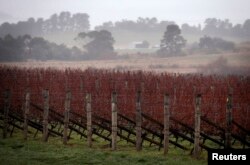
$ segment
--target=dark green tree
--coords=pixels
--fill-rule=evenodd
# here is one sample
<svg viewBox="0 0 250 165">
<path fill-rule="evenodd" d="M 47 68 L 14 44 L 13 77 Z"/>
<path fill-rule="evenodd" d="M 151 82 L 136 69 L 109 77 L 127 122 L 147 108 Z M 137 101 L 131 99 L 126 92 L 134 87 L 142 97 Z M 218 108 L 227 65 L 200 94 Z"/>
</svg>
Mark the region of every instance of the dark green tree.
<svg viewBox="0 0 250 165">
<path fill-rule="evenodd" d="M 16 38 L 11 35 L 6 35 L 6 36 L 2 38 L 0 36 L 0 61 L 25 61 L 30 59 L 35 60 L 40 60 L 44 61 L 49 60 L 83 60 L 88 59 L 84 55 L 82 51 L 76 47 L 70 48 L 63 44 L 59 45 L 50 42 L 40 37 L 35 37 L 33 38 L 29 35 L 25 35 L 16 37 Z"/>
<path fill-rule="evenodd" d="M 243 27 L 243 33 L 246 35 L 244 36 L 250 37 L 250 19 L 248 19 L 244 22 Z"/>
<path fill-rule="evenodd" d="M 205 37 L 201 37 L 200 40 L 199 45 L 200 49 L 206 50 L 209 53 L 214 53 L 218 50 L 228 51 L 229 50 L 234 50 L 235 48 L 235 44 L 232 42 L 224 40 L 220 38 L 215 38 L 217 37 L 213 38 L 208 36 L 203 36 Z"/>
<path fill-rule="evenodd" d="M 52 54 L 51 47 L 49 42 L 40 37 L 36 37 L 32 39 L 29 44 L 30 51 L 30 55 L 32 58 L 33 59 L 45 61 L 46 60 L 51 60 L 52 58 Z"/>
<path fill-rule="evenodd" d="M 105 30 L 100 30 L 102 31 L 91 31 L 87 33 L 85 32 L 79 33 L 77 38 L 85 40 L 89 38 L 90 42 L 88 42 L 83 46 L 86 51 L 87 51 L 86 54 L 89 58 L 94 59 L 109 59 L 115 57 L 116 53 L 114 51 L 113 45 L 115 41 L 114 40 L 111 33 L 110 32 Z"/>
<path fill-rule="evenodd" d="M 214 49 L 215 47 L 213 40 L 213 38 L 206 36 L 202 37 L 201 36 L 199 43 L 199 47 L 202 49 Z"/>
<path fill-rule="evenodd" d="M 165 32 L 162 40 L 161 41 L 160 50 L 156 53 L 161 56 L 171 56 L 180 55 L 181 53 L 181 49 L 186 45 L 186 41 L 181 35 L 181 31 L 178 25 L 168 25 L 167 28 L 166 32 Z"/>
<path fill-rule="evenodd" d="M 25 60 L 26 56 L 26 49 L 28 45 L 31 38 L 32 37 L 28 35 L 20 36 L 16 38 L 10 35 L 6 35 L 4 38 L 0 38 L 0 61 L 21 61 Z"/>
</svg>

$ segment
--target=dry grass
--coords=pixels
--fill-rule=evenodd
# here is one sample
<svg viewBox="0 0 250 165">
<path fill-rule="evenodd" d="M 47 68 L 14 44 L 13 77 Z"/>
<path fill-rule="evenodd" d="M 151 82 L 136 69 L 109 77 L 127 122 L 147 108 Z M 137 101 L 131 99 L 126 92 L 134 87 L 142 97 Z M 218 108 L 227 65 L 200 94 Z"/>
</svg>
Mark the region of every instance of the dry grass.
<svg viewBox="0 0 250 165">
<path fill-rule="evenodd" d="M 207 55 L 193 55 L 181 57 L 158 58 L 150 57 L 142 57 L 144 56 L 133 58 L 123 59 L 109 60 L 105 60 L 99 61 L 101 60 L 81 61 L 48 61 L 44 62 L 40 61 L 16 62 L 6 63 L 1 63 L 1 65 L 13 66 L 33 68 L 35 67 L 42 68 L 46 68 L 50 67 L 60 69 L 70 68 L 79 69 L 83 70 L 90 67 L 95 68 L 102 69 L 129 70 L 143 70 L 159 72 L 164 72 L 187 73 L 194 73 L 201 70 L 199 69 L 202 67 L 208 66 L 212 63 L 218 59 L 222 57 L 227 60 L 227 65 L 231 67 L 235 67 L 239 68 L 241 67 L 250 69 L 250 52 L 238 52 L 236 53 L 213 54 Z"/>
</svg>

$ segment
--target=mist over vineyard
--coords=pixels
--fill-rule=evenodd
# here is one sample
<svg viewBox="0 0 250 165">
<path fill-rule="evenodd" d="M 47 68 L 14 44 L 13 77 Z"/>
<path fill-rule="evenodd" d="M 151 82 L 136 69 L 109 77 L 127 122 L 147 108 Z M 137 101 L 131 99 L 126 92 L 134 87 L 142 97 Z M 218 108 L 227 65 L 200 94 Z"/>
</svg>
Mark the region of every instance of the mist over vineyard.
<svg viewBox="0 0 250 165">
<path fill-rule="evenodd" d="M 234 19 L 231 22 L 230 17 L 222 18 L 211 17 L 204 11 L 204 16 L 194 23 L 189 20 L 180 22 L 179 20 L 163 19 L 159 13 L 155 13 L 159 18 L 152 13 L 151 17 L 137 14 L 133 18 L 129 15 L 115 20 L 113 18 L 107 19 L 103 16 L 103 22 L 97 24 L 91 11 L 87 9 L 90 13 L 82 11 L 66 10 L 53 13 L 50 14 L 46 13 L 46 17 L 38 17 L 38 13 L 26 19 L 15 21 L 10 17 L 11 13 L 1 12 L 0 20 L 2 16 L 2 23 L 0 26 L 0 57 L 1 65 L 18 65 L 31 67 L 45 65 L 43 66 L 55 67 L 59 69 L 69 67 L 79 66 L 79 68 L 84 69 L 89 67 L 122 70 L 147 70 L 159 72 L 195 73 L 196 72 L 207 74 L 238 74 L 245 75 L 249 73 L 250 31 L 250 19 L 244 16 L 238 22 L 232 14 L 228 14 Z M 14 6 L 8 5 L 5 7 L 13 10 Z M 110 7 L 106 7 L 99 11 L 101 13 Z M 139 5 L 143 11 L 143 4 L 134 4 Z M 162 2 L 154 2 L 158 6 Z M 198 2 L 194 2 L 194 9 Z M 27 12 L 33 9 L 27 8 Z M 3 7 L 2 11 L 7 11 Z M 226 8 L 222 10 L 230 10 Z"/>
<path fill-rule="evenodd" d="M 213 0 L 209 1 L 187 0 L 166 1 L 162 0 L 149 1 L 139 0 L 94 0 L 90 1 L 74 0 L 46 0 L 42 1 L 24 0 L 10 0 L 6 1 L 0 0 L 0 135 L 0 158 L 5 165 L 10 160 L 13 165 L 20 160 L 21 164 L 55 164 L 62 160 L 62 164 L 118 164 L 158 164 L 193 164 L 204 164 L 208 157 L 205 153 L 213 149 L 249 149 L 250 145 L 250 16 L 248 0 Z M 71 149 L 73 153 L 54 152 L 49 156 L 43 153 L 48 153 L 45 148 L 40 147 L 39 140 L 51 149 L 63 144 Z M 79 146 L 84 155 L 99 152 L 105 156 L 77 156 Z M 28 141 L 33 138 L 31 143 L 37 145 L 29 150 Z M 27 155 L 31 151 L 35 153 L 38 149 L 40 155 Z M 7 144 L 21 140 L 21 145 Z M 132 150 L 149 152 L 145 155 Z M 161 151 L 168 157 L 160 157 Z"/>
</svg>

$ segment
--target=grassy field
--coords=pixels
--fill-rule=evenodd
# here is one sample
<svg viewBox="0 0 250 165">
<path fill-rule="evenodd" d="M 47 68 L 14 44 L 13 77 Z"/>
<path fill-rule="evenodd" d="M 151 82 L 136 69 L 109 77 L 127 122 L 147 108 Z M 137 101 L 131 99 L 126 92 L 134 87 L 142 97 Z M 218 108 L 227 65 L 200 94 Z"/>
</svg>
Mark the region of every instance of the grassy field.
<svg viewBox="0 0 250 165">
<path fill-rule="evenodd" d="M 46 68 L 50 67 L 60 69 L 70 68 L 79 69 L 85 69 L 90 67 L 94 68 L 103 69 L 128 70 L 142 70 L 160 72 L 164 72 L 187 73 L 195 73 L 200 67 L 208 65 L 215 62 L 221 57 L 225 59 L 226 61 L 225 65 L 232 67 L 245 67 L 249 69 L 250 67 L 249 63 L 250 59 L 249 52 L 245 53 L 231 53 L 213 54 L 203 55 L 197 54 L 180 57 L 174 57 L 162 58 L 143 56 L 138 55 L 135 57 L 129 57 L 125 59 L 105 60 L 99 60 L 77 61 L 39 61 L 17 62 L 11 62 L 1 63 L 0 65 L 14 66 L 32 68 L 36 67 L 41 68 Z M 217 64 L 219 65 L 214 67 L 220 67 L 223 65 Z"/>
<path fill-rule="evenodd" d="M 0 164 L 7 164 L 11 165 L 18 164 L 31 164 L 29 165 L 38 164 L 103 164 L 167 164 L 174 164 L 178 165 L 185 164 L 195 165 L 202 164 L 206 164 L 206 160 L 196 160 L 190 157 L 188 153 L 184 153 L 180 151 L 171 151 L 169 155 L 165 157 L 163 156 L 161 151 L 154 150 L 146 149 L 141 152 L 136 152 L 134 148 L 127 149 L 123 150 L 123 149 L 116 151 L 117 152 L 112 151 L 108 148 L 105 149 L 96 147 L 92 149 L 88 148 L 85 143 L 77 143 L 79 144 L 70 143 L 66 146 L 62 145 L 60 139 L 54 139 L 48 143 L 43 143 L 36 140 L 30 140 L 26 142 L 20 139 L 14 138 L 4 140 L 0 139 L 0 154 L 1 152 L 0 160 Z"/>
<path fill-rule="evenodd" d="M 94 142 L 93 147 L 88 149 L 87 144 L 85 139 L 80 140 L 79 136 L 71 139 L 67 145 L 62 145 L 62 138 L 49 138 L 49 141 L 47 143 L 41 142 L 41 137 L 34 138 L 30 137 L 28 141 L 24 141 L 21 135 L 16 133 L 10 138 L 4 139 L 0 138 L 0 164 L 7 165 L 39 165 L 52 164 L 69 165 L 89 164 L 112 165 L 127 164 L 132 165 L 137 164 L 150 165 L 155 164 L 182 165 L 196 165 L 207 164 L 206 157 L 206 153 L 207 152 L 203 151 L 201 160 L 197 160 L 191 157 L 189 151 L 185 152 L 179 149 L 175 148 L 171 145 L 168 156 L 164 156 L 162 149 L 158 152 L 158 147 L 154 146 L 149 147 L 148 145 L 144 145 L 142 152 L 137 152 L 134 146 L 128 144 L 124 141 L 118 141 L 118 151 L 111 151 L 108 142 L 102 141 L 97 138 L 98 142 Z"/>
</svg>

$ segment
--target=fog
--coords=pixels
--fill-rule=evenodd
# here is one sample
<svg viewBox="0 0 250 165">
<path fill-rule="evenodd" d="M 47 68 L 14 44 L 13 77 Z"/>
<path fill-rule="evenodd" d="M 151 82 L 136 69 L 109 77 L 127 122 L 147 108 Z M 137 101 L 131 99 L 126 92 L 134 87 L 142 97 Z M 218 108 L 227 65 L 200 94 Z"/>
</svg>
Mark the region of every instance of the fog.
<svg viewBox="0 0 250 165">
<path fill-rule="evenodd" d="M 67 62 L 84 62 L 83 68 L 87 67 L 91 61 L 99 61 L 94 65 L 90 67 L 98 67 L 102 66 L 109 67 L 120 70 L 149 70 L 187 73 L 200 72 L 207 74 L 219 73 L 220 74 L 240 74 L 245 75 L 250 73 L 250 41 L 250 0 L 242 0 L 168 0 L 76 0 L 0 0 L 0 64 L 6 62 L 10 64 L 24 62 L 25 65 L 31 62 L 44 62 L 43 65 L 52 61 Z M 112 60 L 106 65 L 106 60 Z"/>
<path fill-rule="evenodd" d="M 203 23 L 206 18 L 215 17 L 221 19 L 230 19 L 233 24 L 242 23 L 250 14 L 249 8 L 250 4 L 250 0 L 171 0 L 129 0 L 59 0 L 7 0 L 0 0 L 0 23 L 7 21 L 11 22 L 15 22 L 19 20 L 24 20 L 30 17 L 38 18 L 39 17 L 47 18 L 51 15 L 63 11 L 68 11 L 72 13 L 88 13 L 90 16 L 90 20 L 91 28 L 94 28 L 94 26 L 99 25 L 106 21 L 116 21 L 124 19 L 136 20 L 139 17 L 156 17 L 160 20 L 173 20 L 179 24 L 185 23 L 192 24 L 196 24 Z"/>
</svg>

